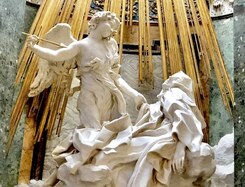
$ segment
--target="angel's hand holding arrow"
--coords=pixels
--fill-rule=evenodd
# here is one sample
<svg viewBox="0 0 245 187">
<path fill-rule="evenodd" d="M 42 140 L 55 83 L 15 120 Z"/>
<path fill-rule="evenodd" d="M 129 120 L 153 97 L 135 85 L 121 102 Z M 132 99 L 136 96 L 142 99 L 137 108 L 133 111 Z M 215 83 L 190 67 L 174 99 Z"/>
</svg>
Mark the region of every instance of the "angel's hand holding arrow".
<svg viewBox="0 0 245 187">
<path fill-rule="evenodd" d="M 37 44 L 37 43 L 39 39 L 36 35 L 29 35 L 27 39 L 27 45 L 30 49 L 31 48 L 36 44 Z"/>
<path fill-rule="evenodd" d="M 39 40 L 45 42 L 49 43 L 62 48 L 66 48 L 67 46 L 61 43 L 62 44 L 54 42 L 43 38 L 41 38 L 35 35 L 30 34 L 23 32 L 21 33 L 28 36 L 27 39 L 27 46 L 30 48 L 32 48 Z"/>
</svg>

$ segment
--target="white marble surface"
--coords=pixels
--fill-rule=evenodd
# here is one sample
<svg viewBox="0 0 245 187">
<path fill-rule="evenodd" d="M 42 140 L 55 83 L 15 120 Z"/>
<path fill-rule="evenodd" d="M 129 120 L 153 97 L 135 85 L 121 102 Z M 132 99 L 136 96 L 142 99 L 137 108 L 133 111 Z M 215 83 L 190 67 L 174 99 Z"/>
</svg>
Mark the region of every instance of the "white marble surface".
<svg viewBox="0 0 245 187">
<path fill-rule="evenodd" d="M 233 187 L 234 185 L 234 132 L 233 132 L 222 137 L 219 142 L 214 148 L 215 157 L 216 163 L 216 170 L 213 176 L 212 177 L 212 183 L 211 187 L 221 187 L 219 186 L 228 187 Z"/>
<path fill-rule="evenodd" d="M 172 107 L 168 108 L 169 104 L 173 102 L 177 112 L 178 105 L 184 107 L 181 103 L 188 103 L 192 106 L 193 99 L 191 92 L 187 91 L 190 87 L 188 82 L 182 83 L 184 89 L 188 95 L 180 91 L 169 85 L 172 85 L 171 81 L 166 84 L 159 98 L 163 97 L 161 101 L 164 109 L 165 121 L 161 118 L 161 114 L 159 104 L 150 105 L 149 114 L 145 113 L 148 109 L 141 109 L 141 119 L 145 119 L 142 122 L 138 121 L 133 128 L 135 133 L 131 134 L 130 122 L 127 116 L 122 117 L 114 122 L 108 122 L 102 130 L 88 129 L 77 129 L 73 135 L 73 145 L 80 151 L 71 156 L 67 157 L 67 164 L 62 164 L 58 172 L 58 178 L 67 185 L 60 184 L 56 186 L 77 186 L 81 185 L 102 186 L 106 185 L 113 186 L 111 182 L 119 186 L 147 186 L 162 185 L 160 183 L 150 179 L 154 170 L 163 176 L 156 178 L 171 187 L 178 185 L 187 186 L 192 186 L 192 182 L 201 182 L 201 186 L 205 184 L 205 180 L 209 178 L 214 171 L 215 166 L 213 161 L 212 150 L 210 146 L 206 144 L 201 144 L 202 136 L 201 128 L 205 126 L 204 121 L 196 109 L 192 107 L 187 110 L 182 108 L 183 115 L 186 112 L 192 114 L 190 120 L 180 113 L 180 121 L 173 121 L 172 125 L 167 121 L 171 119 L 175 119 L 175 113 L 171 112 Z M 171 162 L 165 162 L 169 159 L 172 160 L 175 153 L 176 143 L 172 142 L 175 136 L 189 148 L 186 154 L 185 167 L 185 171 L 181 174 L 174 174 L 171 168 Z M 53 154 L 59 162 L 63 156 L 60 157 L 59 154 L 69 147 L 68 139 L 57 146 Z M 153 159 L 150 163 L 142 160 L 142 166 L 135 165 L 135 161 L 139 162 L 144 154 Z M 116 129 L 125 128 L 125 130 L 121 129 L 116 137 L 110 133 L 109 129 L 117 127 Z M 152 156 L 151 153 L 157 152 L 158 148 L 152 145 L 160 146 L 159 153 L 165 155 L 164 157 Z M 124 163 L 125 168 L 120 166 L 120 170 L 116 169 L 117 162 Z M 141 151 L 137 155 L 137 146 L 143 146 Z M 190 130 L 194 136 L 193 139 L 188 136 Z M 84 164 L 87 159 L 92 161 L 91 164 Z M 93 150 L 95 148 L 100 151 L 94 155 Z M 179 98 L 183 98 L 180 103 L 176 102 Z M 96 141 L 102 138 L 104 140 L 100 143 Z M 177 82 L 182 80 L 181 76 L 177 79 Z M 174 180 L 168 178 L 173 174 Z M 160 169 L 161 161 L 164 168 Z M 189 129 L 184 130 L 187 124 Z M 131 155 L 134 151 L 136 157 Z M 170 157 L 166 160 L 166 154 Z M 40 186 L 36 182 L 34 186 Z M 163 123 L 158 124 L 160 119 Z M 143 175 L 146 180 L 142 180 Z M 176 135 L 171 134 L 175 131 Z M 180 85 L 178 82 L 176 85 Z M 91 179 L 89 176 L 93 176 Z"/>
</svg>

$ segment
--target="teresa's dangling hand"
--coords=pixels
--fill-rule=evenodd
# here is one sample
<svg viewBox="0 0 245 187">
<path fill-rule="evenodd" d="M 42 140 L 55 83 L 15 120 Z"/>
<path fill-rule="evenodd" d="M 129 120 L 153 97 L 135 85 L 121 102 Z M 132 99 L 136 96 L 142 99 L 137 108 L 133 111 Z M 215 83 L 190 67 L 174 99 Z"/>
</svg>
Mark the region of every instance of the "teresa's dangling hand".
<svg viewBox="0 0 245 187">
<path fill-rule="evenodd" d="M 176 150 L 171 164 L 172 169 L 175 174 L 183 174 L 185 171 L 184 162 L 185 164 L 185 150 L 186 146 L 181 142 L 179 141 L 177 144 Z"/>
</svg>

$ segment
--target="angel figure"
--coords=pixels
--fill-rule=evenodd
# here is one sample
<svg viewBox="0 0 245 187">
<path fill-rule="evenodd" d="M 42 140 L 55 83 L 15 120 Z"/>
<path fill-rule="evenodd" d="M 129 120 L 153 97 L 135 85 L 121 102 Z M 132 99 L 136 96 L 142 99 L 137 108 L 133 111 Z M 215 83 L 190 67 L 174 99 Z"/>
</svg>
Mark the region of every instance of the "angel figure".
<svg viewBox="0 0 245 187">
<path fill-rule="evenodd" d="M 55 79 L 55 71 L 66 72 L 67 68 L 76 67 L 80 80 L 80 93 L 77 103 L 81 123 L 74 132 L 56 147 L 52 154 L 58 165 L 57 171 L 52 177 L 41 184 L 32 181 L 30 186 L 72 186 L 125 187 L 170 186 L 172 173 L 191 176 L 197 181 L 210 176 L 214 170 L 214 165 L 206 162 L 212 162 L 212 152 L 208 145 L 202 143 L 202 128 L 206 125 L 194 101 L 191 79 L 181 71 L 164 82 L 162 92 L 158 95 L 159 101 L 154 104 L 148 104 L 144 96 L 127 84 L 118 73 L 119 66 L 118 61 L 118 47 L 116 42 L 112 37 L 117 30 L 120 24 L 114 13 L 104 11 L 95 13 L 89 22 L 89 35 L 80 41 L 76 41 L 71 35 L 69 26 L 60 24 L 51 29 L 51 36 L 54 30 L 58 31 L 60 27 L 66 28 L 69 36 L 63 44 L 69 46 L 55 50 L 37 45 L 38 38 L 34 36 L 28 37 L 28 47 L 44 60 L 45 67 L 49 70 L 41 69 L 31 88 L 31 93 L 37 94 L 49 85 L 51 81 L 49 74 Z M 130 117 L 126 110 L 126 104 L 123 93 L 133 97 L 139 114 L 135 124 L 131 123 Z M 199 165 L 201 170 L 192 169 Z"/>
<path fill-rule="evenodd" d="M 117 17 L 113 14 L 109 12 L 99 12 L 93 16 L 89 23 L 89 35 L 85 39 L 78 41 L 74 40 L 65 48 L 54 50 L 36 45 L 38 39 L 35 35 L 28 38 L 28 46 L 32 51 L 43 59 L 47 60 L 49 65 L 55 69 L 56 62 L 62 62 L 76 58 L 76 64 L 80 77 L 81 91 L 78 99 L 77 106 L 79 113 L 81 124 L 86 127 L 90 127 L 100 129 L 102 126 L 104 121 L 110 121 L 117 118 L 125 113 L 126 113 L 126 104 L 122 94 L 122 92 L 134 98 L 137 108 L 139 108 L 146 100 L 144 96 L 129 86 L 118 74 L 119 67 L 118 48 L 116 41 L 112 37 L 119 27 L 120 23 Z M 45 79 L 50 79 L 50 75 L 46 75 Z M 65 27 L 69 27 L 66 24 Z"/>
</svg>

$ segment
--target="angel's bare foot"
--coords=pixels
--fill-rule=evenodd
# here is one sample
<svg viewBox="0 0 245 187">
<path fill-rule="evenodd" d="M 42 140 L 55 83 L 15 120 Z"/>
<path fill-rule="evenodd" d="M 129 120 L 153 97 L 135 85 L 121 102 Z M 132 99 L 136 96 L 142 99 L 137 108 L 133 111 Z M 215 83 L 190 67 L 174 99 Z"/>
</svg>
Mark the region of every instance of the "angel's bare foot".
<svg viewBox="0 0 245 187">
<path fill-rule="evenodd" d="M 171 167 L 172 165 L 172 169 L 174 173 L 182 174 L 185 170 L 184 166 L 185 158 L 185 150 L 186 146 L 181 142 L 178 142 L 177 145 L 176 149 L 172 162 Z"/>
</svg>

